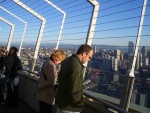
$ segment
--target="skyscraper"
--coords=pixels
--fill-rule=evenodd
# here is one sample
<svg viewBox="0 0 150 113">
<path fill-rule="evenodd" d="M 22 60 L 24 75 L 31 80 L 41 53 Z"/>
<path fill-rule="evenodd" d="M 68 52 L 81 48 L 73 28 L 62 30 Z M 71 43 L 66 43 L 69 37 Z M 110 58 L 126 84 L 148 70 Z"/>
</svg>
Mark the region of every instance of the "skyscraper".
<svg viewBox="0 0 150 113">
<path fill-rule="evenodd" d="M 142 56 L 143 54 L 145 58 L 147 55 L 147 50 L 145 46 L 144 47 L 143 46 L 141 50 Z"/>
<path fill-rule="evenodd" d="M 135 66 L 135 70 L 138 70 L 140 66 L 140 53 L 137 53 L 137 57 Z"/>
<path fill-rule="evenodd" d="M 132 54 L 131 53 L 128 57 L 128 68 L 131 69 L 132 68 L 133 58 L 134 55 Z"/>
<path fill-rule="evenodd" d="M 120 57 L 121 51 L 116 49 L 115 51 L 114 49 L 114 55 L 117 60 L 120 60 Z"/>
<path fill-rule="evenodd" d="M 133 54 L 134 52 L 134 42 L 130 41 L 129 40 L 128 47 L 128 54 Z"/>
<path fill-rule="evenodd" d="M 94 48 L 94 53 L 97 53 L 97 49 L 95 45 Z"/>
<path fill-rule="evenodd" d="M 141 51 L 142 57 L 142 61 L 144 67 L 145 65 L 145 61 L 147 54 L 147 49 L 144 47 L 146 46 L 142 47 Z"/>
</svg>

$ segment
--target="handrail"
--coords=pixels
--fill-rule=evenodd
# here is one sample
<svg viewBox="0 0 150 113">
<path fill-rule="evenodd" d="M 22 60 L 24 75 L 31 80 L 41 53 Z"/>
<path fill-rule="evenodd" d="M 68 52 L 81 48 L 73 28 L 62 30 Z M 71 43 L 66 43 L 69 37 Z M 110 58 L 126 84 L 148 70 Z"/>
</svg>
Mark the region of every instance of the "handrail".
<svg viewBox="0 0 150 113">
<path fill-rule="evenodd" d="M 34 74 L 38 76 L 40 76 L 40 74 L 35 73 L 29 70 L 22 69 L 24 70 L 22 71 L 27 71 L 29 73 Z"/>
<path fill-rule="evenodd" d="M 105 106 L 107 106 L 107 107 L 117 111 L 117 112 L 122 113 L 130 113 L 120 108 L 119 107 L 112 104 L 104 100 L 93 96 L 85 92 L 84 93 L 85 96 L 90 98 L 93 99 L 93 100 L 99 102 L 97 103 L 101 103 Z"/>
<path fill-rule="evenodd" d="M 34 74 L 38 76 L 40 76 L 40 74 L 35 73 L 29 70 L 23 69 L 23 71 L 26 71 L 32 74 Z M 145 81 L 149 81 L 149 80 L 138 77 L 135 77 L 136 81 L 138 79 Z M 119 74 L 121 77 L 129 78 L 127 75 Z M 108 72 L 107 70 L 106 72 Z M 111 73 L 111 72 L 110 71 L 110 73 Z"/>
<path fill-rule="evenodd" d="M 105 101 L 105 100 L 95 97 L 85 92 L 84 91 L 84 95 L 89 98 L 94 99 L 92 100 L 99 102 L 97 103 L 102 103 L 109 108 L 113 108 L 111 109 L 118 111 L 120 113 L 130 113 L 122 109 L 117 106 L 114 105 L 110 103 Z M 32 74 L 34 74 L 38 76 L 41 76 L 39 74 L 32 72 L 29 70 L 22 69 L 24 70 L 22 71 L 26 71 Z"/>
</svg>

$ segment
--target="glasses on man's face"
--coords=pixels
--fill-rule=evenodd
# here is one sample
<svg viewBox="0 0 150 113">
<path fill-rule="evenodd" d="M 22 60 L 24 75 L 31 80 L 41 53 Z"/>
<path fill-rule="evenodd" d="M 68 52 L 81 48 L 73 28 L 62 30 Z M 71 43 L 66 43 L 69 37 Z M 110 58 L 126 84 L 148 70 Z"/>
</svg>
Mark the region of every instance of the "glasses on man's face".
<svg viewBox="0 0 150 113">
<path fill-rule="evenodd" d="M 91 58 L 93 57 L 89 56 L 89 54 L 87 54 L 90 60 Z"/>
</svg>

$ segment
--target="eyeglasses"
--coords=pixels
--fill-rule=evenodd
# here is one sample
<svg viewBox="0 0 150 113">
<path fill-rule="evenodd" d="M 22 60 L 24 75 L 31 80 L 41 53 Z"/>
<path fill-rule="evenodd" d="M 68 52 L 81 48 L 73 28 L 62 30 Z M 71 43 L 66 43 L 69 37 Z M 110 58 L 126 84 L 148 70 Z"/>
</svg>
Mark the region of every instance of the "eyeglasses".
<svg viewBox="0 0 150 113">
<path fill-rule="evenodd" d="M 90 60 L 91 58 L 93 57 L 89 56 L 89 54 L 87 54 Z"/>
</svg>

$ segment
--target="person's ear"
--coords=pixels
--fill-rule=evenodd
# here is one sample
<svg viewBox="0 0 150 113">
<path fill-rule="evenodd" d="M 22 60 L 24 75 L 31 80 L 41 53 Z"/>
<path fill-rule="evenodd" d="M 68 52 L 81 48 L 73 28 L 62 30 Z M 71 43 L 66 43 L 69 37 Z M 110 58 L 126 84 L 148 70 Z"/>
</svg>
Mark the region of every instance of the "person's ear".
<svg viewBox="0 0 150 113">
<path fill-rule="evenodd" d="M 81 55 L 85 57 L 86 56 L 86 52 L 85 52 Z"/>
</svg>

